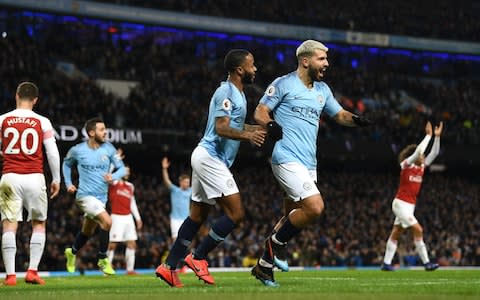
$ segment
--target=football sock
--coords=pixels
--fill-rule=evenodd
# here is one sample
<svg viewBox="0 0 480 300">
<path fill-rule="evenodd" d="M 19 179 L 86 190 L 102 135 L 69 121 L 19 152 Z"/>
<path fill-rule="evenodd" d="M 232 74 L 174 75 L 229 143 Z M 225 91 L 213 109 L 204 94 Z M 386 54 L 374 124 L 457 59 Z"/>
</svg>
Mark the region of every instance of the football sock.
<svg viewBox="0 0 480 300">
<path fill-rule="evenodd" d="M 111 264 L 112 263 L 113 263 L 114 254 L 114 250 L 108 250 L 107 252 L 107 256 Z"/>
<path fill-rule="evenodd" d="M 99 246 L 98 259 L 103 259 L 107 257 L 108 246 L 109 242 L 109 231 L 104 230 L 99 228 L 98 234 L 99 242 Z"/>
<path fill-rule="evenodd" d="M 29 270 L 38 270 L 38 266 L 40 262 L 43 252 L 45 244 L 46 237 L 45 230 L 43 229 L 41 230 L 34 230 L 31 237 L 30 244 L 30 257 Z"/>
<path fill-rule="evenodd" d="M 389 265 L 391 264 L 397 248 L 398 241 L 392 240 L 390 238 L 387 240 L 385 254 L 384 259 L 384 263 Z"/>
<path fill-rule="evenodd" d="M 128 271 L 134 271 L 135 257 L 135 249 L 129 248 L 127 247 L 125 251 L 126 269 Z"/>
<path fill-rule="evenodd" d="M 272 268 L 274 267 L 273 263 L 267 261 L 262 258 L 260 258 L 258 263 L 260 264 L 258 265 L 268 268 Z"/>
<path fill-rule="evenodd" d="M 185 257 L 187 250 L 191 243 L 195 235 L 200 228 L 201 224 L 195 222 L 188 216 L 180 227 L 177 238 L 171 248 L 168 256 L 166 260 L 166 263 L 169 268 L 173 270 L 175 269 L 179 261 Z"/>
<path fill-rule="evenodd" d="M 209 232 L 209 234 L 205 237 L 197 248 L 193 256 L 195 259 L 200 260 L 206 259 L 207 255 L 211 251 L 226 238 L 226 237 L 236 226 L 235 222 L 225 215 L 221 216 L 217 222 L 213 225 Z"/>
<path fill-rule="evenodd" d="M 291 222 L 289 218 L 287 218 L 285 222 L 283 224 L 278 230 L 272 237 L 273 240 L 280 243 L 280 244 L 284 244 L 286 243 L 292 238 L 300 233 L 301 229 L 294 226 Z"/>
<path fill-rule="evenodd" d="M 7 231 L 2 234 L 2 254 L 3 260 L 5 267 L 6 274 L 9 275 L 15 274 L 15 257 L 17 248 L 16 247 L 16 237 L 14 232 L 10 231 Z"/>
<path fill-rule="evenodd" d="M 423 239 L 418 239 L 420 240 L 414 240 L 415 247 L 418 254 L 424 265 L 425 264 L 429 262 L 429 259 L 425 243 L 424 243 Z"/>
<path fill-rule="evenodd" d="M 84 234 L 84 233 L 80 231 L 76 236 L 74 243 L 72 247 L 72 252 L 74 255 L 85 245 L 89 238 L 90 237 Z"/>
</svg>

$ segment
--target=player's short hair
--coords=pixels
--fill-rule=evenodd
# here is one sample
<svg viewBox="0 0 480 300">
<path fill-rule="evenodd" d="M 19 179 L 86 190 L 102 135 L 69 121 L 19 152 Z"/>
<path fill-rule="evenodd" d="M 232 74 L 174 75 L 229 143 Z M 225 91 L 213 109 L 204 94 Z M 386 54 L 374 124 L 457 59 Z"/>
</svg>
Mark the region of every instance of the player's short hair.
<svg viewBox="0 0 480 300">
<path fill-rule="evenodd" d="M 417 145 L 415 144 L 410 144 L 400 151 L 398 158 L 399 163 L 400 163 L 408 157 L 412 155 L 415 151 L 417 147 Z"/>
<path fill-rule="evenodd" d="M 181 181 L 185 179 L 190 179 L 190 176 L 188 174 L 184 173 L 179 176 L 179 181 Z"/>
<path fill-rule="evenodd" d="M 38 87 L 32 82 L 21 82 L 18 86 L 16 92 L 18 95 L 20 99 L 27 99 L 31 101 L 32 101 L 36 98 L 38 98 L 39 92 Z"/>
<path fill-rule="evenodd" d="M 95 117 L 86 121 L 85 126 L 85 128 L 87 133 L 87 135 L 89 131 L 97 129 L 96 128 L 96 124 L 99 123 L 104 123 L 104 122 L 101 118 L 97 117 Z"/>
<path fill-rule="evenodd" d="M 248 50 L 242 49 L 231 49 L 226 55 L 224 59 L 224 66 L 225 68 L 228 72 L 232 72 L 244 62 L 246 58 L 250 53 Z"/>
<path fill-rule="evenodd" d="M 312 56 L 315 50 L 321 50 L 327 52 L 328 48 L 322 43 L 314 40 L 305 40 L 296 50 L 296 55 L 297 59 L 299 59 L 303 57 L 308 57 Z"/>
</svg>

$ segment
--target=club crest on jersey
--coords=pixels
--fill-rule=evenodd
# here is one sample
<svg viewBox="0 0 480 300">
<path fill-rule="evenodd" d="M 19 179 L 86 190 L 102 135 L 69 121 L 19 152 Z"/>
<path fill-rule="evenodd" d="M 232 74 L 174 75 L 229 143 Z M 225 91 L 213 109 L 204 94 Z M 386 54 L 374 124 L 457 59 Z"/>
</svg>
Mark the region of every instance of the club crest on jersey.
<svg viewBox="0 0 480 300">
<path fill-rule="evenodd" d="M 228 111 L 232 110 L 231 109 L 231 101 L 227 98 L 225 98 L 222 103 L 222 106 L 223 110 Z"/>
<path fill-rule="evenodd" d="M 272 85 L 270 86 L 266 89 L 265 94 L 268 96 L 273 96 L 275 93 L 275 87 Z"/>
<path fill-rule="evenodd" d="M 318 99 L 318 102 L 322 105 L 324 103 L 324 99 L 322 95 L 319 95 L 317 99 Z"/>
<path fill-rule="evenodd" d="M 108 159 L 109 158 L 105 155 L 101 156 L 101 158 L 102 161 L 107 161 Z"/>
</svg>

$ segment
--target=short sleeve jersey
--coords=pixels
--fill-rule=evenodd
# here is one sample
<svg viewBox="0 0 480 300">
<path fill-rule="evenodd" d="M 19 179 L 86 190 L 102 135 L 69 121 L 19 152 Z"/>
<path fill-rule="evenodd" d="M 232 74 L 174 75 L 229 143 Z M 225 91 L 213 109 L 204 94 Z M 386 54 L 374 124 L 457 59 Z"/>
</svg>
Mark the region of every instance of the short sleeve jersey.
<svg viewBox="0 0 480 300">
<path fill-rule="evenodd" d="M 1 148 L 4 158 L 2 173 L 16 173 L 20 174 L 43 173 L 43 153 L 42 148 L 44 140 L 54 138 L 54 132 L 51 122 L 46 118 L 28 109 L 16 109 L 0 116 Z"/>
</svg>

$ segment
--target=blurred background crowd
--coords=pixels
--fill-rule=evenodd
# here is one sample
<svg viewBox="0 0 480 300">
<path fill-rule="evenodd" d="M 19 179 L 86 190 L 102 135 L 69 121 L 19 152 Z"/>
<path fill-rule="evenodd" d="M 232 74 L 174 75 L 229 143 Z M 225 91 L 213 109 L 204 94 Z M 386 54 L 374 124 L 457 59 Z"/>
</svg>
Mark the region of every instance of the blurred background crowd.
<svg viewBox="0 0 480 300">
<path fill-rule="evenodd" d="M 430 172 L 426 174 L 416 213 L 425 230 L 425 240 L 433 259 L 444 265 L 480 265 L 480 216 L 476 212 L 480 206 L 478 173 L 469 167 L 469 149 L 478 149 L 480 142 L 479 117 L 480 95 L 480 58 L 476 56 L 439 54 L 408 50 L 343 45 L 327 42 L 330 66 L 325 79 L 344 108 L 376 119 L 376 124 L 370 128 L 354 129 L 340 127 L 327 118 L 322 119 L 319 137 L 319 186 L 326 202 L 325 214 L 289 246 L 292 265 L 311 266 L 363 266 L 380 265 L 393 218 L 391 203 L 397 189 L 399 169 L 394 158 L 402 146 L 422 140 L 425 121 L 446 123 L 438 163 L 447 163 L 443 151 L 450 149 L 449 168 L 456 172 Z M 0 37 L 0 112 L 13 109 L 15 88 L 20 81 L 28 79 L 37 83 L 41 93 L 37 111 L 48 116 L 54 125 L 63 124 L 81 127 L 86 119 L 100 115 L 110 127 L 133 128 L 160 133 L 157 144 L 126 148 L 127 160 L 132 167 L 137 201 L 145 225 L 140 234 L 136 267 L 154 268 L 167 253 L 169 246 L 169 208 L 168 192 L 161 183 L 161 159 L 164 154 L 172 157 L 172 179 L 189 169 L 189 155 L 203 133 L 211 95 L 220 82 L 227 77 L 222 63 L 224 55 L 230 48 L 245 48 L 253 53 L 258 70 L 255 83 L 246 89 L 251 123 L 253 110 L 268 84 L 275 78 L 296 68 L 295 50 L 300 41 L 215 33 L 95 20 L 79 17 L 30 12 L 0 7 L 0 25 L 8 29 L 8 36 Z M 360 10 L 351 0 L 326 1 L 325 6 L 313 1 L 245 1 L 241 2 L 196 0 L 186 1 L 117 1 L 103 2 L 214 16 L 313 26 L 345 30 L 367 31 L 432 38 L 479 41 L 479 2 L 424 1 L 414 9 L 401 1 L 377 2 Z M 247 217 L 230 238 L 209 257 L 211 266 L 248 266 L 255 262 L 263 245 L 263 238 L 281 214 L 282 194 L 267 165 L 268 151 L 257 151 L 248 145 L 241 148 L 239 158 L 233 169 L 247 209 Z M 71 244 L 80 224 L 80 212 L 71 197 L 64 193 L 50 203 L 46 249 L 40 269 L 64 270 L 63 249 Z M 338 156 L 322 144 L 339 143 L 348 148 L 356 144 L 385 145 L 392 158 L 387 165 L 369 167 L 370 161 L 359 164 Z M 126 80 L 138 83 L 125 98 L 99 87 L 96 78 Z M 410 236 L 404 236 L 395 261 L 403 265 L 419 264 Z M 23 224 L 19 232 L 18 270 L 22 270 L 27 258 L 30 229 Z M 95 268 L 94 238 L 81 254 L 85 268 Z M 75 66 L 75 73 L 58 69 L 60 62 Z M 182 136 L 169 147 L 163 145 L 171 142 L 165 132 Z M 60 143 L 60 150 L 63 155 L 70 145 Z M 121 260 L 119 256 L 115 263 L 121 268 Z"/>
</svg>

